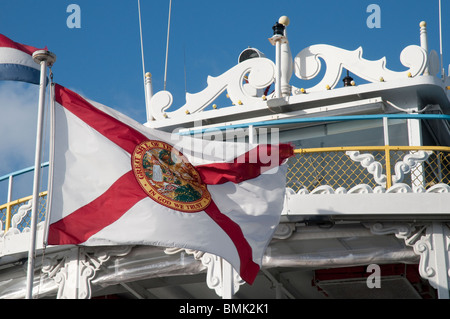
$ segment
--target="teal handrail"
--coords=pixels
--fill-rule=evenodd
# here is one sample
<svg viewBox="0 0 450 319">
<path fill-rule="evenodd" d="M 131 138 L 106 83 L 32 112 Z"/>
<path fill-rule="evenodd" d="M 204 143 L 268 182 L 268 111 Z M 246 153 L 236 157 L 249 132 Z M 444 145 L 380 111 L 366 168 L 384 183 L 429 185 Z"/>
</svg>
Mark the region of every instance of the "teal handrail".
<svg viewBox="0 0 450 319">
<path fill-rule="evenodd" d="M 316 117 L 304 118 L 284 119 L 237 124 L 216 127 L 178 132 L 181 135 L 193 135 L 222 130 L 253 127 L 257 127 L 275 125 L 296 124 L 303 123 L 326 122 L 340 121 L 367 120 L 381 119 L 385 118 L 392 119 L 421 119 L 428 120 L 433 119 L 450 120 L 450 115 L 438 114 L 419 114 L 416 113 L 412 114 L 377 114 L 345 116 Z"/>
<path fill-rule="evenodd" d="M 7 179 L 11 176 L 15 177 L 28 172 L 33 171 L 35 167 L 33 166 L 26 168 L 10 173 L 0 177 L 0 181 L 6 180 Z M 41 164 L 41 168 L 46 167 L 49 165 L 49 162 L 46 162 Z"/>
</svg>

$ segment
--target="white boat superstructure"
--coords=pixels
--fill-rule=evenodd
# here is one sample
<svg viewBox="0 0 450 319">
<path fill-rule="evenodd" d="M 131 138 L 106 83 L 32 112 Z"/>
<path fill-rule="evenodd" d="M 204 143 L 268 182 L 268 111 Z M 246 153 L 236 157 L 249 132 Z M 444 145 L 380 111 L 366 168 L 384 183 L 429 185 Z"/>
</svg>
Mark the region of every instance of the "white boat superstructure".
<svg viewBox="0 0 450 319">
<path fill-rule="evenodd" d="M 270 40 L 276 52 L 275 61 L 268 60 L 258 49 L 247 48 L 240 54 L 237 65 L 220 75 L 208 78 L 208 86 L 201 92 L 186 95 L 186 103 L 172 110 L 173 98 L 169 91 L 153 92 L 150 74 L 146 74 L 147 127 L 208 139 L 236 140 L 251 142 L 291 142 L 295 147 L 295 156 L 289 159 L 285 203 L 281 221 L 263 259 L 263 266 L 253 286 L 246 285 L 227 263 L 217 256 L 198 251 L 148 246 L 90 247 L 67 246 L 43 247 L 43 213 L 39 222 L 33 296 L 39 298 L 91 298 L 109 296 L 126 298 L 449 298 L 450 242 L 450 132 L 450 78 L 441 73 L 437 52 L 428 49 L 425 21 L 420 23 L 419 44 L 407 46 L 399 56 L 406 69 L 402 71 L 388 70 L 385 59 L 374 61 L 365 59 L 361 48 L 351 51 L 324 44 L 308 46 L 293 57 L 286 31 L 290 19 L 283 17 L 273 27 L 274 33 Z M 31 207 L 30 198 L 7 202 L 0 209 L 3 221 L 0 243 L 0 298 L 24 298 L 26 275 L 24 269 L 31 235 L 27 226 Z M 296 87 L 291 84 L 293 75 L 303 81 L 323 77 L 309 87 Z M 216 100 L 226 94 L 230 106 L 218 108 Z M 41 202 L 45 207 L 46 194 L 42 193 Z M 320 70 L 325 62 L 327 70 Z"/>
</svg>

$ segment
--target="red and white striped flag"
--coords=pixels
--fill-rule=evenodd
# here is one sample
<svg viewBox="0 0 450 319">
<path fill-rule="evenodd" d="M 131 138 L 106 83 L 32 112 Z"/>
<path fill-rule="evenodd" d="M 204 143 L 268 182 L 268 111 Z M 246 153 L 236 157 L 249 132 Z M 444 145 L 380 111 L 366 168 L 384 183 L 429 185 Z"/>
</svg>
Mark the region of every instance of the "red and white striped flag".
<svg viewBox="0 0 450 319">
<path fill-rule="evenodd" d="M 55 120 L 53 178 L 48 244 L 55 245 L 67 244 L 90 245 L 153 245 L 194 249 L 214 254 L 227 260 L 247 283 L 252 283 L 258 273 L 264 252 L 278 223 L 284 200 L 286 167 L 282 163 L 292 155 L 292 147 L 288 145 L 255 145 L 209 141 L 182 136 L 148 128 L 110 108 L 84 98 L 68 89 L 55 84 Z"/>
<path fill-rule="evenodd" d="M 40 66 L 33 61 L 32 54 L 39 49 L 34 47 L 18 43 L 13 41 L 0 33 L 0 80 L 22 81 L 35 84 L 39 84 L 40 80 Z"/>
</svg>

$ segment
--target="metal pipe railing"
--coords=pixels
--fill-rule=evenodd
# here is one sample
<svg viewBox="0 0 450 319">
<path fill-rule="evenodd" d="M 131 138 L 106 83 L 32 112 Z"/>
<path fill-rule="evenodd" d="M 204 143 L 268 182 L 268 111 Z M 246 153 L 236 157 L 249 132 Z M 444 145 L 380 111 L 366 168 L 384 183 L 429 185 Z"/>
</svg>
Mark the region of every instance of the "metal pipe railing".
<svg viewBox="0 0 450 319">
<path fill-rule="evenodd" d="M 26 201 L 31 199 L 30 196 L 26 197 L 13 201 L 12 202 L 13 181 L 14 177 L 16 177 L 34 171 L 34 165 L 5 175 L 0 177 L 0 182 L 5 181 L 3 180 L 8 180 L 8 191 L 7 195 L 6 204 L 0 206 L 0 211 L 6 208 L 5 227 L 5 232 L 8 230 L 11 224 L 11 208 L 16 205 L 18 205 Z M 49 161 L 41 164 L 41 168 L 47 167 L 49 165 Z"/>
</svg>

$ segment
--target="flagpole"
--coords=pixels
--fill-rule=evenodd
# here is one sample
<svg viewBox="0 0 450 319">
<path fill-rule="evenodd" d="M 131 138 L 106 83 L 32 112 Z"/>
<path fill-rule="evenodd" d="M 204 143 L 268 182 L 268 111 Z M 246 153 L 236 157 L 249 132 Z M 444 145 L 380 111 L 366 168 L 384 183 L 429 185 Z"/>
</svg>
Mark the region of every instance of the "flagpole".
<svg viewBox="0 0 450 319">
<path fill-rule="evenodd" d="M 50 126 L 49 157 L 48 182 L 48 188 L 46 208 L 44 234 L 43 241 L 44 249 L 48 244 L 48 235 L 50 220 L 50 216 L 52 200 L 53 190 L 54 154 L 55 125 L 55 103 L 54 84 L 52 80 L 52 76 L 51 74 L 50 93 L 49 91 L 50 97 Z"/>
<path fill-rule="evenodd" d="M 39 64 L 41 68 L 40 73 L 40 86 L 38 110 L 36 142 L 35 157 L 32 205 L 31 222 L 31 232 L 30 247 L 28 257 L 27 280 L 27 284 L 26 299 L 32 299 L 33 284 L 34 276 L 34 262 L 35 256 L 36 236 L 37 218 L 39 199 L 39 187 L 41 167 L 41 159 L 42 139 L 44 112 L 46 83 L 47 77 L 47 66 L 51 67 L 56 60 L 56 56 L 52 53 L 46 50 L 39 50 L 34 52 L 32 56 L 34 61 Z"/>
<path fill-rule="evenodd" d="M 440 47 L 440 55 L 441 73 L 441 77 L 444 81 L 445 79 L 445 71 L 443 63 L 443 58 L 442 39 L 442 25 L 441 0 L 439 0 L 439 29 Z"/>
</svg>

